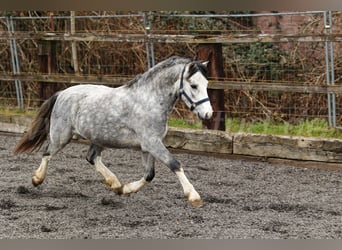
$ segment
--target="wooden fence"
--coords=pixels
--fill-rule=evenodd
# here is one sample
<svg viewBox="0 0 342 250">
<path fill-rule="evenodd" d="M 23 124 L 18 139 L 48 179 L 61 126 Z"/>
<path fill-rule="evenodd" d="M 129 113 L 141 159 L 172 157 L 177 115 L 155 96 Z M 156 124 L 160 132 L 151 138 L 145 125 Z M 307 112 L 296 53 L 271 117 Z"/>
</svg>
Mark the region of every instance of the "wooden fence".
<svg viewBox="0 0 342 250">
<path fill-rule="evenodd" d="M 106 31 L 67 30 L 62 31 L 57 29 L 53 20 L 49 25 L 50 31 L 28 30 L 9 31 L 0 29 L 0 42 L 15 41 L 20 42 L 31 41 L 39 47 L 39 56 L 38 65 L 34 66 L 40 71 L 25 71 L 12 73 L 8 70 L 0 70 L 0 83 L 8 81 L 36 82 L 41 83 L 40 99 L 45 99 L 55 91 L 56 83 L 75 84 L 104 84 L 112 86 L 119 86 L 131 79 L 133 75 L 122 76 L 103 74 L 88 74 L 80 72 L 67 73 L 58 71 L 57 60 L 58 53 L 56 49 L 57 44 L 76 43 L 80 44 L 99 43 L 122 43 L 141 44 L 147 55 L 160 58 L 167 55 L 150 55 L 157 52 L 157 45 L 170 44 L 178 45 L 182 44 L 194 46 L 200 45 L 209 47 L 215 44 L 223 46 L 249 44 L 330 44 L 334 43 L 339 45 L 342 40 L 342 34 L 339 30 L 332 32 L 326 32 L 327 26 L 320 28 L 319 31 L 288 33 L 275 32 L 265 33 L 257 30 L 249 31 L 235 20 L 228 20 L 241 29 L 240 31 L 224 30 L 187 30 L 183 32 L 158 28 L 149 29 L 157 25 L 157 21 L 151 20 L 144 15 L 140 15 L 145 18 L 141 29 L 112 30 Z M 342 76 L 336 75 L 337 82 L 330 84 L 323 75 L 315 82 L 296 82 L 285 79 L 267 79 L 262 81 L 251 78 L 237 79 L 217 75 L 209 80 L 209 89 L 235 93 L 234 91 L 277 92 L 296 93 L 334 97 L 335 102 L 340 103 L 339 97 L 342 93 Z M 314 14 L 312 23 L 321 23 L 323 19 L 318 19 L 317 15 L 323 16 L 323 12 Z M 335 114 L 342 122 L 342 106 L 335 109 Z M 274 15 L 266 12 L 265 16 L 280 18 L 285 16 L 284 14 Z M 229 64 L 220 62 L 217 67 L 225 67 Z M 223 111 L 222 106 L 216 110 Z M 289 13 L 294 17 L 297 13 Z M 229 71 L 226 67 L 224 75 Z M 326 71 L 331 73 L 331 68 Z M 181 16 L 175 18 L 187 18 Z M 252 18 L 259 17 L 251 15 Z M 225 101 L 220 98 L 220 102 Z M 320 49 L 325 48 L 321 45 Z"/>
</svg>

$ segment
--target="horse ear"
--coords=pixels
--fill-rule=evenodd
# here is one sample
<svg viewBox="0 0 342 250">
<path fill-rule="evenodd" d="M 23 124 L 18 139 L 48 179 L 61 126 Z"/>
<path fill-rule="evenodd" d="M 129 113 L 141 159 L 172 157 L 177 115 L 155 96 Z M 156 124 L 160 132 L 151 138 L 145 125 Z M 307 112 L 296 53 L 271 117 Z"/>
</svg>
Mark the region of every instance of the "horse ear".
<svg viewBox="0 0 342 250">
<path fill-rule="evenodd" d="M 201 62 L 203 66 L 204 65 L 206 67 L 207 67 L 209 63 L 209 59 L 208 61 L 205 61 Z"/>
</svg>

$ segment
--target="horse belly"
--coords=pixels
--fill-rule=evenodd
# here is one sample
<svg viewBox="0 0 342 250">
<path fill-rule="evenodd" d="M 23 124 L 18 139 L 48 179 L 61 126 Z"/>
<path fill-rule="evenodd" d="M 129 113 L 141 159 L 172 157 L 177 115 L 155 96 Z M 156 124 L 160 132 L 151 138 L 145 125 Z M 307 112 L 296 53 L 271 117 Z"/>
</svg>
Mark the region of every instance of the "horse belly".
<svg viewBox="0 0 342 250">
<path fill-rule="evenodd" d="M 129 129 L 125 128 L 121 128 L 107 133 L 103 133 L 92 138 L 91 139 L 92 142 L 102 146 L 104 147 L 115 148 L 119 148 L 136 147 L 140 146 L 140 143 L 135 133 Z"/>
</svg>

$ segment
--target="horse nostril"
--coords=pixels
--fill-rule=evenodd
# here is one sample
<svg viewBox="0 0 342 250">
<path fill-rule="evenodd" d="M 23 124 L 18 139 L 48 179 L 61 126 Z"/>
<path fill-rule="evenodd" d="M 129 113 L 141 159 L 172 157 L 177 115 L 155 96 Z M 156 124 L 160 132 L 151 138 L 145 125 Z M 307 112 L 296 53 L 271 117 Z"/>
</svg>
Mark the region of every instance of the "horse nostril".
<svg viewBox="0 0 342 250">
<path fill-rule="evenodd" d="M 205 119 L 210 119 L 212 116 L 212 112 L 207 112 L 205 115 Z"/>
</svg>

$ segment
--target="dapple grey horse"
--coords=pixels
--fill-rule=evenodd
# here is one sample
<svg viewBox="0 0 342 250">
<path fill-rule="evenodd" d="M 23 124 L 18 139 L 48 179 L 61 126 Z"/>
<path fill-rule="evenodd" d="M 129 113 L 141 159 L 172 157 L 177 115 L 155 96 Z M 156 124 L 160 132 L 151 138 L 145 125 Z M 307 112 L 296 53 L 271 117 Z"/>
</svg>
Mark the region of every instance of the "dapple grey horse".
<svg viewBox="0 0 342 250">
<path fill-rule="evenodd" d="M 143 74 L 139 75 L 127 84 L 117 88 L 95 85 L 81 85 L 73 86 L 55 94 L 43 104 L 27 132 L 17 144 L 14 153 L 31 152 L 40 148 L 49 136 L 49 143 L 44 152 L 40 166 L 34 173 L 32 183 L 36 186 L 41 184 L 45 179 L 48 163 L 53 156 L 70 142 L 75 134 L 90 141 L 91 145 L 86 158 L 103 176 L 106 183 L 118 194 L 127 194 L 134 193 L 141 189 L 146 183 L 151 182 L 155 174 L 154 168 L 155 158 L 171 169 L 179 179 L 186 197 L 192 206 L 200 206 L 202 202 L 200 196 L 186 177 L 180 163 L 172 156 L 162 142 L 167 132 L 167 121 L 177 99 L 181 98 L 189 108 L 202 119 L 208 119 L 212 117 L 213 111 L 208 97 L 207 90 L 208 81 L 206 75 L 208 62 L 196 61 L 181 57 L 173 56 L 161 62 Z M 146 173 L 141 180 L 122 185 L 117 177 L 103 163 L 101 159 L 101 152 L 106 148 L 133 147 L 141 147 L 142 155 L 142 162 L 146 169 Z"/>
</svg>

